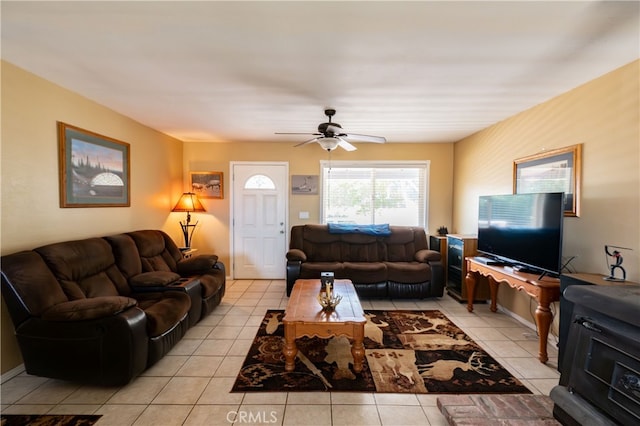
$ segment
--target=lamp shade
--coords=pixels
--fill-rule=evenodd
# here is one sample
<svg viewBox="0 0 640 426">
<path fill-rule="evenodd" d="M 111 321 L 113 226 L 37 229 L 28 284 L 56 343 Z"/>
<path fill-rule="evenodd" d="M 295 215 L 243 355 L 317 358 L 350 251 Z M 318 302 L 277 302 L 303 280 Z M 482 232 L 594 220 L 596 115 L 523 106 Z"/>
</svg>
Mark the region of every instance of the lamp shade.
<svg viewBox="0 0 640 426">
<path fill-rule="evenodd" d="M 183 193 L 175 206 L 172 210 L 172 212 L 205 212 L 206 210 L 200 201 L 195 193 L 192 193 Z"/>
</svg>

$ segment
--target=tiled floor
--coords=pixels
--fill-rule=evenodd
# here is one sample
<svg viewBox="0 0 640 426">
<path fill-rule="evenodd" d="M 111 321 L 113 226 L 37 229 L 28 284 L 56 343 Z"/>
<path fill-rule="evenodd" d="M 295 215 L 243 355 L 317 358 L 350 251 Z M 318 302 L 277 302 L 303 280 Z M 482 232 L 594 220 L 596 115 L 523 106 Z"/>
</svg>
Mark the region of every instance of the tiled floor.
<svg viewBox="0 0 640 426">
<path fill-rule="evenodd" d="M 436 407 L 436 395 L 373 394 L 353 393 L 228 393 L 266 309 L 285 309 L 287 301 L 284 281 L 252 280 L 228 281 L 228 290 L 222 304 L 190 331 L 169 354 L 129 385 L 119 388 L 94 387 L 20 374 L 1 384 L 2 414 L 103 414 L 97 425 L 151 425 L 155 426 L 232 424 L 311 425 L 445 425 L 445 420 Z M 364 309 L 439 309 L 467 333 L 535 394 L 547 394 L 560 378 L 555 366 L 557 355 L 555 348 L 549 345 L 550 362 L 545 366 L 537 360 L 538 341 L 534 331 L 503 314 L 490 312 L 487 305 L 475 305 L 474 313 L 468 313 L 465 306 L 446 296 L 441 299 L 397 301 L 385 300 L 361 300 Z"/>
</svg>

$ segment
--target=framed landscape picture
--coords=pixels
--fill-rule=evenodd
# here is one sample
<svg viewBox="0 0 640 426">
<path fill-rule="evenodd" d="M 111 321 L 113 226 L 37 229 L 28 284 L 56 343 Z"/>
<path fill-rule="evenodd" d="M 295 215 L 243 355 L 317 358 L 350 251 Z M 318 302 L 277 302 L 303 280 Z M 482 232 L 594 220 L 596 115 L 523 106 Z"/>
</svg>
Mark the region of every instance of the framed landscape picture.
<svg viewBox="0 0 640 426">
<path fill-rule="evenodd" d="M 209 172 L 190 172 L 191 182 L 191 191 L 198 195 L 198 197 L 205 198 L 210 198 L 223 199 L 223 172 L 215 171 Z"/>
<path fill-rule="evenodd" d="M 514 194 L 523 193 L 550 192 L 564 192 L 565 216 L 579 217 L 580 211 L 581 163 L 581 154 L 582 144 L 547 151 L 515 160 L 513 168 L 513 190 Z"/>
<path fill-rule="evenodd" d="M 64 208 L 71 207 L 123 207 L 130 206 L 130 144 L 64 123 L 58 122 L 59 179 L 60 197 L 60 206 Z"/>
</svg>

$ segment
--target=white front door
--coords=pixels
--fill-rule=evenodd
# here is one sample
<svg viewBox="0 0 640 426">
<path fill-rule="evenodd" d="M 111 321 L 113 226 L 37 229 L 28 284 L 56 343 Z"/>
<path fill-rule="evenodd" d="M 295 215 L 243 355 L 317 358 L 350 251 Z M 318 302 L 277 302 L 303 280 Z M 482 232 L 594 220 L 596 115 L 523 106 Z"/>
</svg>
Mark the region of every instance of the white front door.
<svg viewBox="0 0 640 426">
<path fill-rule="evenodd" d="M 232 258 L 234 279 L 284 279 L 286 268 L 287 227 L 288 163 L 256 162 L 231 162 L 232 184 Z"/>
</svg>

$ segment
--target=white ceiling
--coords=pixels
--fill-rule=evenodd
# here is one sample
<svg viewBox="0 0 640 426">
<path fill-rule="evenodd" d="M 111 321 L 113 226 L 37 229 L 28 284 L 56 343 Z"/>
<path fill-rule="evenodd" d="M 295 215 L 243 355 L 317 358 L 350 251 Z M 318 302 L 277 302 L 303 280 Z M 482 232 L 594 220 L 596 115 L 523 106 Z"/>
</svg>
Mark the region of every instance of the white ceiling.
<svg viewBox="0 0 640 426">
<path fill-rule="evenodd" d="M 324 117 L 325 106 L 338 110 L 334 120 L 349 132 L 385 136 L 389 142 L 453 142 L 640 58 L 639 2 L 560 2 L 520 1 L 422 2 L 240 2 L 163 2 L 54 2 L 1 1 L 2 59 L 80 94 L 155 129 L 185 141 L 280 141 L 294 144 L 310 137 L 274 135 L 274 132 L 314 132 Z"/>
</svg>

